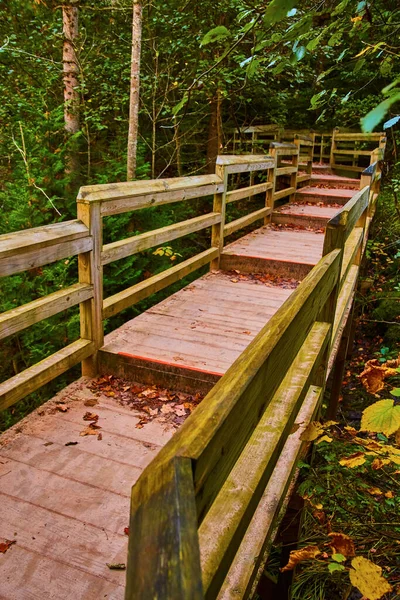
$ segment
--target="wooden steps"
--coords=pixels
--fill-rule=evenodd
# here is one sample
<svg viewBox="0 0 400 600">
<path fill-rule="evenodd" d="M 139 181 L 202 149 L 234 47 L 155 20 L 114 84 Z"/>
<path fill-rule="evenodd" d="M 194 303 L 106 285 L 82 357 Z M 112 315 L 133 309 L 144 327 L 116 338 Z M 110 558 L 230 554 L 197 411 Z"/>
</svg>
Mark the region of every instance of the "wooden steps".
<svg viewBox="0 0 400 600">
<path fill-rule="evenodd" d="M 350 198 L 354 195 L 355 191 L 354 189 L 338 188 L 334 189 L 313 187 L 309 186 L 297 190 L 295 197 L 295 201 L 304 202 L 313 202 L 317 203 L 321 202 L 327 204 L 338 204 L 343 205 L 347 203 Z"/>
<path fill-rule="evenodd" d="M 260 272 L 287 277 L 292 277 L 299 280 L 305 277 L 322 256 L 324 234 L 298 229 L 281 228 L 267 225 L 226 246 L 221 257 L 221 268 L 225 270 L 237 269 L 245 273 Z"/>
<path fill-rule="evenodd" d="M 106 336 L 104 347 L 100 351 L 100 367 L 102 372 L 132 378 L 138 381 L 163 385 L 185 391 L 198 391 L 207 392 L 226 371 L 291 293 L 290 286 L 267 285 L 234 273 L 211 273 L 206 275 Z"/>
<path fill-rule="evenodd" d="M 290 203 L 275 210 L 272 215 L 272 222 L 276 224 L 287 225 L 292 225 L 296 226 L 316 229 L 320 229 L 325 227 L 328 220 L 336 214 L 338 208 L 333 206 L 323 206 L 315 204 L 295 203 Z"/>
<path fill-rule="evenodd" d="M 358 190 L 360 185 L 360 180 L 358 179 L 340 176 L 338 175 L 326 173 L 319 174 L 312 174 L 311 179 L 311 186 L 316 186 L 323 185 L 330 186 L 334 188 L 345 188 Z"/>
</svg>

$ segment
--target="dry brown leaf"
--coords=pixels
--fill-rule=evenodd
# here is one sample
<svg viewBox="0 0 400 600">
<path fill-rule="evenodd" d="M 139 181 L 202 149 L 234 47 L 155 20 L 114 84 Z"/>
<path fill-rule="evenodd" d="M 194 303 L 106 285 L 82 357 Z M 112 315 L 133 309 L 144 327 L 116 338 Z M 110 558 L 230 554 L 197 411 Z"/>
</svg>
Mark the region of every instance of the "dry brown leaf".
<svg viewBox="0 0 400 600">
<path fill-rule="evenodd" d="M 10 547 L 11 546 L 16 543 L 16 540 L 12 540 L 4 539 L 4 541 L 0 542 L 0 553 L 2 553 L 4 554 Z"/>
<path fill-rule="evenodd" d="M 378 393 L 384 386 L 384 379 L 391 376 L 397 375 L 396 367 L 400 366 L 400 358 L 393 361 L 388 361 L 383 365 L 379 363 L 377 359 L 372 359 L 365 363 L 364 371 L 358 376 L 368 393 L 374 394 Z"/>
<path fill-rule="evenodd" d="M 168 404 L 164 404 L 166 405 L 162 405 L 160 411 L 161 409 L 161 413 L 166 414 L 168 414 L 174 412 L 174 408 L 170 405 Z"/>
<path fill-rule="evenodd" d="M 319 437 L 324 431 L 324 429 L 320 422 L 311 422 L 306 428 L 302 434 L 301 433 L 300 439 L 303 441 L 313 441 Z"/>
<path fill-rule="evenodd" d="M 84 406 L 91 407 L 95 406 L 98 402 L 98 400 L 94 399 L 89 399 L 84 402 Z"/>
<path fill-rule="evenodd" d="M 353 427 L 349 426 L 345 426 L 344 428 L 347 432 L 348 433 L 352 436 L 358 435 L 356 434 L 358 433 L 357 430 Z"/>
<path fill-rule="evenodd" d="M 351 557 L 355 556 L 355 548 L 353 540 L 345 534 L 337 532 L 333 532 L 328 534 L 332 539 L 329 545 L 333 548 L 333 553 L 341 554 L 347 557 Z"/>
<path fill-rule="evenodd" d="M 352 568 L 349 573 L 351 583 L 369 600 L 378 600 L 388 592 L 392 591 L 392 586 L 381 576 L 382 568 L 363 557 L 357 557 L 352 560 Z"/>
<path fill-rule="evenodd" d="M 375 496 L 379 496 L 383 495 L 383 493 L 379 488 L 375 487 L 370 487 L 372 488 L 367 489 L 367 491 L 370 495 Z"/>
<path fill-rule="evenodd" d="M 390 459 L 387 459 L 375 458 L 372 463 L 371 466 L 373 470 L 378 470 L 382 468 L 384 466 L 391 463 Z"/>
<path fill-rule="evenodd" d="M 365 454 L 362 452 L 357 452 L 347 457 L 342 458 L 339 462 L 340 465 L 345 466 L 350 468 L 354 468 L 363 464 L 366 462 Z"/>
<path fill-rule="evenodd" d="M 69 409 L 69 407 L 63 404 L 56 404 L 56 409 L 61 412 L 67 412 Z"/>
<path fill-rule="evenodd" d="M 390 499 L 394 498 L 395 494 L 391 491 L 389 491 L 384 494 L 386 498 Z"/>
<path fill-rule="evenodd" d="M 86 412 L 83 417 L 83 420 L 88 421 L 98 422 L 99 417 L 97 414 L 89 412 Z"/>
<path fill-rule="evenodd" d="M 399 447 L 400 445 L 400 427 L 395 433 L 395 442 Z"/>
<path fill-rule="evenodd" d="M 82 431 L 80 432 L 80 436 L 94 435 L 98 435 L 99 433 L 97 430 L 102 428 L 94 423 L 90 423 L 90 425 Z"/>
<path fill-rule="evenodd" d="M 320 549 L 316 546 L 311 545 L 298 550 L 291 551 L 287 565 L 280 569 L 281 572 L 289 571 L 294 569 L 299 563 L 304 561 L 313 559 L 320 554 Z"/>
</svg>

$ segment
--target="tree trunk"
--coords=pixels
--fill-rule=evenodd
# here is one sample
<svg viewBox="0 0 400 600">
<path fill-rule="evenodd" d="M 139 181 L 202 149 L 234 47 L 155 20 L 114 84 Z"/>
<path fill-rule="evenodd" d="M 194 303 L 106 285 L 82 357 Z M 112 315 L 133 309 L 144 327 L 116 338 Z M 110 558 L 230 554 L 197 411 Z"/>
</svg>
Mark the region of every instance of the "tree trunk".
<svg viewBox="0 0 400 600">
<path fill-rule="evenodd" d="M 141 40 L 142 28 L 142 0 L 133 0 L 132 37 L 131 71 L 130 86 L 129 126 L 128 136 L 127 159 L 127 180 L 133 180 L 136 174 L 136 157 L 137 151 L 138 129 L 139 99 L 140 73 Z"/>
<path fill-rule="evenodd" d="M 210 115 L 209 130 L 207 146 L 207 172 L 211 173 L 215 173 L 215 163 L 221 147 L 222 141 L 221 107 L 221 94 L 218 88 L 216 94 L 212 99 L 210 105 Z"/>
<path fill-rule="evenodd" d="M 70 135 L 77 133 L 80 129 L 79 114 L 79 105 L 80 101 L 78 88 L 79 82 L 79 66 L 76 49 L 78 34 L 78 0 L 70 0 L 70 2 L 62 4 L 63 28 L 63 72 L 64 94 L 64 119 L 66 132 Z M 70 174 L 76 173 L 79 168 L 79 161 L 76 150 L 71 149 L 67 159 L 66 172 Z"/>
</svg>

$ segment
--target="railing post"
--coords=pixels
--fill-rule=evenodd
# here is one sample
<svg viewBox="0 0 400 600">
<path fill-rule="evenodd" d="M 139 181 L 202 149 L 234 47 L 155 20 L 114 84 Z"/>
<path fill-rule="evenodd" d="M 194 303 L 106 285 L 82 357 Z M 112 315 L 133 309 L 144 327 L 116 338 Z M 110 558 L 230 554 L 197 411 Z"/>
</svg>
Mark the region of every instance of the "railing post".
<svg viewBox="0 0 400 600">
<path fill-rule="evenodd" d="M 78 200 L 77 207 L 77 217 L 88 227 L 93 243 L 93 251 L 81 254 L 78 257 L 79 282 L 93 285 L 93 298 L 80 304 L 80 318 L 81 338 L 92 340 L 95 344 L 95 350 L 94 354 L 82 362 L 82 375 L 92 377 L 96 376 L 98 372 L 97 357 L 98 350 L 102 347 L 104 338 L 103 320 L 102 316 L 103 304 L 103 269 L 101 263 L 102 241 L 102 229 L 101 202 L 91 202 L 85 203 Z"/>
<path fill-rule="evenodd" d="M 264 219 L 264 225 L 266 225 L 272 221 L 272 213 L 274 209 L 274 196 L 276 184 L 276 179 L 277 157 L 276 152 L 274 148 L 269 148 L 268 154 L 273 157 L 274 161 L 274 167 L 269 169 L 268 168 L 267 181 L 269 183 L 271 183 L 272 187 L 266 191 L 266 201 L 265 206 L 271 208 L 271 214 Z"/>
<path fill-rule="evenodd" d="M 213 260 L 210 265 L 210 270 L 218 270 L 219 268 L 220 260 L 224 244 L 224 231 L 226 207 L 226 196 L 228 184 L 228 178 L 227 169 L 222 165 L 218 165 L 218 159 L 217 157 L 216 173 L 223 181 L 223 191 L 214 195 L 213 208 L 213 212 L 218 212 L 221 216 L 221 222 L 212 226 L 211 242 L 211 246 L 219 249 L 218 257 Z"/>
<path fill-rule="evenodd" d="M 290 187 L 294 187 L 294 193 L 290 195 L 288 201 L 290 202 L 294 202 L 295 200 L 297 188 L 297 177 L 299 165 L 300 146 L 301 140 L 297 138 L 294 142 L 297 146 L 297 154 L 293 154 L 292 157 L 292 166 L 296 167 L 296 171 L 290 175 Z"/>
</svg>

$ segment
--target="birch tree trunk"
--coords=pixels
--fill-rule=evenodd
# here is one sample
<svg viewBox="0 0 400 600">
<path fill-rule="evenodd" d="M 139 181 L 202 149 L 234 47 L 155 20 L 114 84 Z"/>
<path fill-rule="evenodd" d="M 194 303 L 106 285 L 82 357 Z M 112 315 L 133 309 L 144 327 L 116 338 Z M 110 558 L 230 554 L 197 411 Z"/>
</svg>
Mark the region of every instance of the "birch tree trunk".
<svg viewBox="0 0 400 600">
<path fill-rule="evenodd" d="M 127 157 L 127 180 L 133 180 L 136 174 L 138 130 L 139 98 L 140 76 L 141 34 L 142 36 L 142 0 L 133 0 L 132 37 L 131 71 L 130 84 L 129 126 L 128 136 Z"/>
<path fill-rule="evenodd" d="M 64 115 L 65 129 L 68 134 L 74 134 L 78 132 L 80 127 L 79 116 L 79 105 L 80 101 L 78 88 L 79 82 L 79 64 L 76 49 L 79 31 L 78 26 L 78 0 L 72 0 L 62 4 L 63 30 L 63 72 L 64 94 Z M 67 173 L 75 173 L 79 168 L 79 163 L 77 152 L 71 149 L 67 162 L 66 169 Z"/>
</svg>

